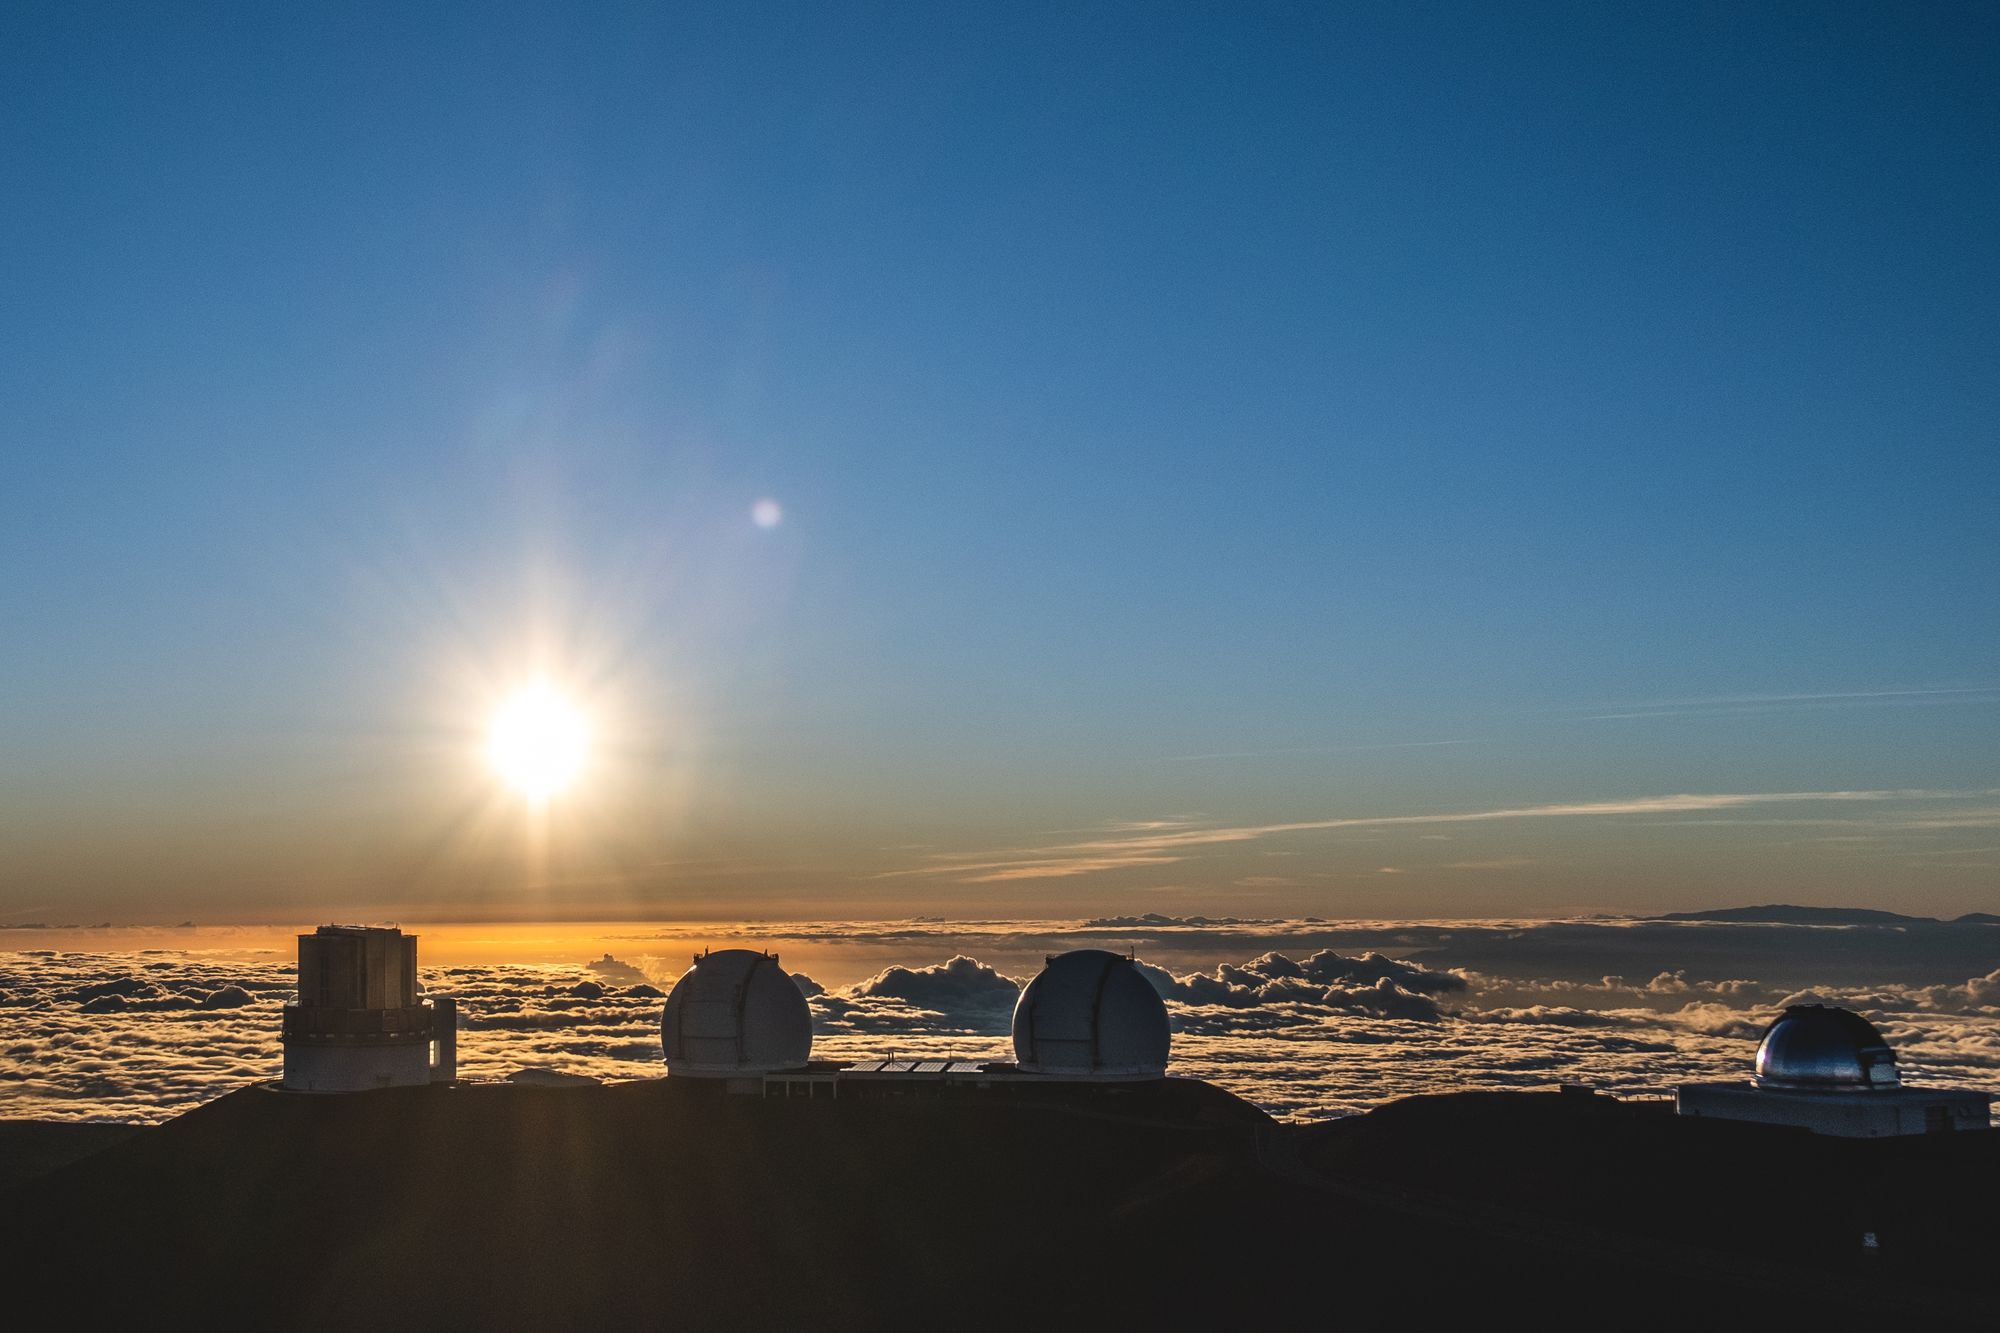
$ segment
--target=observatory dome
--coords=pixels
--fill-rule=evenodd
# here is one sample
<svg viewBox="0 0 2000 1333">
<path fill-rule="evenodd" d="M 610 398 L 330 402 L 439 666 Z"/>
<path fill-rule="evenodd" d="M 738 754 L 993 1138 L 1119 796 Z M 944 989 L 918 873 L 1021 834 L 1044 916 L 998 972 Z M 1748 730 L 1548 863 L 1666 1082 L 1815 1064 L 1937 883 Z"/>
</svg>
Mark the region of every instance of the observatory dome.
<svg viewBox="0 0 2000 1333">
<path fill-rule="evenodd" d="M 809 1058 L 812 1040 L 811 1015 L 804 995 L 773 953 L 735 949 L 703 953 L 676 983 L 664 1003 L 661 1038 L 670 1075 L 720 1077 L 758 1074 L 802 1066 Z"/>
<path fill-rule="evenodd" d="M 1795 1090 L 1857 1091 L 1900 1087 L 1900 1079 L 1893 1052 L 1872 1024 L 1846 1009 L 1815 1004 L 1790 1007 L 1766 1029 L 1757 1052 L 1755 1081 L 1758 1087 Z"/>
<path fill-rule="evenodd" d="M 1170 1043 L 1168 1015 L 1158 992 L 1130 958 L 1102 950 L 1085 949 L 1054 956 L 1022 992 L 1013 1016 L 1013 1039 L 1019 1067 L 1025 1072 L 1092 1080 L 1164 1078 Z"/>
</svg>

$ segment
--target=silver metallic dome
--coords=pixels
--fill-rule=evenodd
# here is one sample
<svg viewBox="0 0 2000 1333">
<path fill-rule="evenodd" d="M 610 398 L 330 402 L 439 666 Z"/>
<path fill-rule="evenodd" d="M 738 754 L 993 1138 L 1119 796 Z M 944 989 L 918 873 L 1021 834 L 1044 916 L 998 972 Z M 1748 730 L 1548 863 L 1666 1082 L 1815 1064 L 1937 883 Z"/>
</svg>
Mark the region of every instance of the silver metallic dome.
<svg viewBox="0 0 2000 1333">
<path fill-rule="evenodd" d="M 1795 1090 L 1860 1091 L 1901 1086 L 1893 1051 L 1870 1023 L 1846 1009 L 1815 1004 L 1791 1006 L 1765 1030 L 1757 1052 L 1755 1084 L 1760 1087 Z"/>
<path fill-rule="evenodd" d="M 664 1054 L 670 1075 L 705 1077 L 750 1075 L 803 1066 L 810 1056 L 812 1038 L 811 1013 L 805 997 L 774 954 L 734 948 L 697 955 L 693 967 L 677 981 L 664 1003 L 662 1025 Z"/>
<path fill-rule="evenodd" d="M 1024 1072 L 1088 1080 L 1153 1079 L 1164 1077 L 1170 1046 L 1168 1015 L 1158 992 L 1127 956 L 1086 948 L 1054 956 L 1022 992 L 1014 1012 L 1013 1038 L 1018 1064 Z"/>
</svg>

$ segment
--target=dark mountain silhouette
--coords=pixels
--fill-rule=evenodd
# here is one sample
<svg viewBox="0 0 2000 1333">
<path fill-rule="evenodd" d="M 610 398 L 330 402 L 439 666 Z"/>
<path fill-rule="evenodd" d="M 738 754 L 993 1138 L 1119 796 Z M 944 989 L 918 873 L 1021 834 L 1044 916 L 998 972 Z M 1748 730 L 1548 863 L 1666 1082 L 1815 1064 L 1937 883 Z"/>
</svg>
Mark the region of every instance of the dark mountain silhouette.
<svg viewBox="0 0 2000 1333">
<path fill-rule="evenodd" d="M 768 1101 L 660 1080 L 594 1087 L 443 1086 L 324 1097 L 248 1088 L 0 1194 L 0 1238 L 17 1276 L 13 1303 L 60 1292 L 63 1322 L 316 1328 L 675 1326 L 693 1328 L 1085 1327 L 1111 1320 L 1190 1328 L 1529 1315 L 1553 1323 L 1655 1324 L 1670 1318 L 1772 1321 L 1980 1316 L 2000 1294 L 1991 1264 L 2000 1133 L 1848 1143 L 1770 1127 L 1678 1120 L 1663 1107 L 1571 1094 L 1472 1094 L 1401 1101 L 1361 1118 L 1284 1126 L 1223 1091 L 1189 1080 L 1111 1089 L 1014 1088 Z"/>
<path fill-rule="evenodd" d="M 1828 925 L 1866 925 L 1939 924 L 1936 918 L 1911 916 L 1883 910 L 1852 908 L 1829 908 L 1775 904 L 1666 914 L 1654 919 L 1673 921 L 1743 922 L 1775 924 Z"/>
<path fill-rule="evenodd" d="M 2000 924 L 2000 914 L 1980 912 L 1973 912 L 1964 914 L 1952 919 L 1952 924 Z"/>
</svg>

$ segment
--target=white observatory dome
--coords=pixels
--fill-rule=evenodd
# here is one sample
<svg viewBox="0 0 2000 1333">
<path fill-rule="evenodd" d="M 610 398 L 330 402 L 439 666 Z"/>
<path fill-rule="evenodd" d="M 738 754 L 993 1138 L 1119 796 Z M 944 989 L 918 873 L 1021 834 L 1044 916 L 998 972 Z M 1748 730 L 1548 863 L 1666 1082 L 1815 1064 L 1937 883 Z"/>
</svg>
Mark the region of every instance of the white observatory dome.
<svg viewBox="0 0 2000 1333">
<path fill-rule="evenodd" d="M 812 1035 L 810 1007 L 796 983 L 781 967 L 776 955 L 758 951 L 735 949 L 707 952 L 694 958 L 694 966 L 677 981 L 664 1003 L 661 1035 L 669 1074 L 678 1076 L 721 1077 L 758 1074 L 804 1066 L 810 1055 Z"/>
<path fill-rule="evenodd" d="M 1087 948 L 1049 958 L 1043 971 L 1022 991 L 1013 1016 L 1013 1039 L 1019 1067 L 1025 1072 L 1085 1080 L 1154 1079 L 1165 1077 L 1171 1037 L 1166 1009 L 1158 993 L 1129 957 Z"/>
<path fill-rule="evenodd" d="M 1860 1091 L 1901 1086 L 1893 1051 L 1870 1023 L 1846 1009 L 1815 1004 L 1791 1006 L 1766 1029 L 1757 1052 L 1755 1081 L 1758 1087 L 1793 1090 Z"/>
</svg>

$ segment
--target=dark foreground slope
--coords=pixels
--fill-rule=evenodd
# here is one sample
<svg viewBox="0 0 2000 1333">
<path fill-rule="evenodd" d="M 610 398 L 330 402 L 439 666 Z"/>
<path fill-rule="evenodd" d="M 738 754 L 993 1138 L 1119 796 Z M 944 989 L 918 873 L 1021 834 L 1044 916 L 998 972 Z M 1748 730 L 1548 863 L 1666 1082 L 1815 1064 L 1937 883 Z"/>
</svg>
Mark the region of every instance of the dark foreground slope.
<svg viewBox="0 0 2000 1333">
<path fill-rule="evenodd" d="M 439 1087 L 320 1098 L 251 1088 L 20 1186 L 0 1199 L 1 1235 L 25 1296 L 59 1296 L 71 1323 L 210 1321 L 264 1327 L 802 1327 L 1080 1327 L 1141 1317 L 1167 1327 L 1526 1313 L 1561 1323 L 1768 1319 L 1990 1309 L 1990 1275 L 1941 1260 L 1911 1267 L 1888 1257 L 1913 1236 L 1882 1216 L 1884 1255 L 1864 1264 L 1853 1213 L 1827 1218 L 1826 1200 L 1882 1188 L 1853 1174 L 1868 1154 L 1821 1156 L 1823 1141 L 1761 1130 L 1746 1137 L 1592 1100 L 1551 1096 L 1422 1099 L 1329 1127 L 1283 1128 L 1224 1092 L 1188 1081 L 1097 1096 L 1011 1089 L 926 1097 L 791 1101 L 705 1095 L 665 1081 L 585 1088 Z M 1995 1197 L 1995 1135 L 1968 1135 L 1921 1160 L 1922 1194 Z M 1773 1177 L 1806 1188 L 1774 1201 L 1731 1172 L 1774 1151 L 1785 1164 Z M 1976 1243 L 1991 1248 L 1993 1222 L 1981 1218 Z"/>
<path fill-rule="evenodd" d="M 146 1131 L 139 1125 L 0 1120 L 0 1190 L 40 1177 L 86 1157 L 91 1156 Z"/>
<path fill-rule="evenodd" d="M 1465 1093 L 1404 1099 L 1360 1117 L 1294 1128 L 1290 1140 L 1312 1176 L 1362 1197 L 1381 1197 L 1408 1211 L 1436 1210 L 1488 1230 L 1524 1233 L 1580 1256 L 1642 1256 L 1675 1270 L 1775 1291 L 1811 1287 L 1833 1305 L 1887 1303 L 1992 1312 L 2000 1291 L 1990 1258 L 2000 1234 L 1993 1201 L 2000 1184 L 2000 1134 L 1991 1131 L 1878 1140 L 1826 1138 L 1796 1128 L 1677 1117 L 1668 1103 L 1628 1103 L 1586 1094 Z"/>
</svg>

